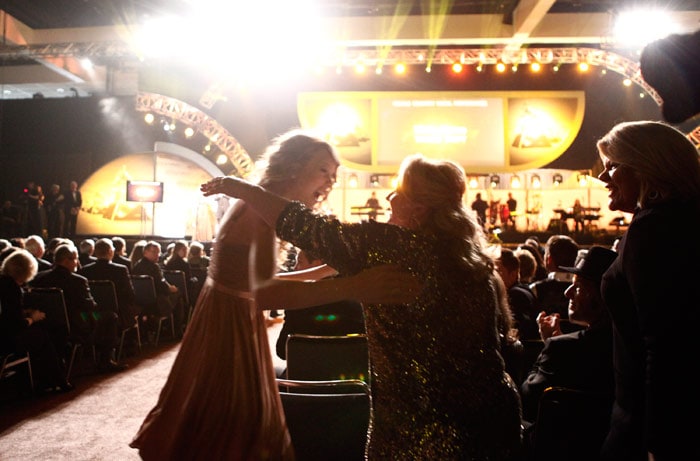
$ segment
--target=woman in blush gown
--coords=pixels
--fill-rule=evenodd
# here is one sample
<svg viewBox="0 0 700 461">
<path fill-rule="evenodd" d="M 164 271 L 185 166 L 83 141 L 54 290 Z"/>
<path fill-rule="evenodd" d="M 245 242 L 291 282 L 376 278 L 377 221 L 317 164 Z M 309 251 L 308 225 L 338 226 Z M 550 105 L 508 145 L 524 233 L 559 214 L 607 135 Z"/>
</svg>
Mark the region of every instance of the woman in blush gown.
<svg viewBox="0 0 700 461">
<path fill-rule="evenodd" d="M 310 283 L 276 278 L 278 247 L 274 232 L 246 203 L 238 202 L 228 209 L 216 238 L 207 278 L 169 376 L 156 405 L 149 413 L 131 444 L 143 459 L 280 460 L 293 459 L 294 455 L 277 388 L 263 312 L 283 298 L 285 308 L 305 307 L 322 302 L 357 298 L 357 292 L 371 300 L 372 296 L 392 298 L 407 279 L 393 275 L 395 269 L 361 274 L 353 279 L 330 285 L 325 281 Z M 267 165 L 259 183 L 282 195 L 302 202 L 312 207 L 330 193 L 339 163 L 333 149 L 325 142 L 294 130 L 278 138 L 266 152 Z M 362 289 L 376 276 L 385 279 L 386 288 L 380 290 Z M 321 269 L 319 277 L 327 274 L 329 270 Z M 416 290 L 407 289 L 415 296 Z"/>
<path fill-rule="evenodd" d="M 497 327 L 497 313 L 503 301 L 503 283 L 495 272 L 493 260 L 484 252 L 482 228 L 462 204 L 467 181 L 462 168 L 450 161 L 432 161 L 417 155 L 404 159 L 399 175 L 399 186 L 389 197 L 392 215 L 388 224 L 371 221 L 350 224 L 314 214 L 301 203 L 290 201 L 253 184 L 232 178 L 217 178 L 201 186 L 206 195 L 222 193 L 244 200 L 270 225 L 275 225 L 279 237 L 318 257 L 346 276 L 379 264 L 394 264 L 410 271 L 427 285 L 419 297 L 407 305 L 365 304 L 364 309 L 371 367 L 372 418 L 367 449 L 367 459 L 494 460 L 517 460 L 521 453 L 520 399 L 517 388 L 506 372 Z"/>
</svg>

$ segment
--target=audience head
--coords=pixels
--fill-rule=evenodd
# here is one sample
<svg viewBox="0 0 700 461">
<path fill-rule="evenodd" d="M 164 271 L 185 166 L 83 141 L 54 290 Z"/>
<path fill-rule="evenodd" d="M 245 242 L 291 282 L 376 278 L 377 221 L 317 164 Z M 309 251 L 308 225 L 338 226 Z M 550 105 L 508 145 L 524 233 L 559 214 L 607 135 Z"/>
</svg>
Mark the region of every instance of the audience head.
<svg viewBox="0 0 700 461">
<path fill-rule="evenodd" d="M 607 314 L 601 295 L 600 286 L 603 275 L 617 257 L 617 253 L 601 246 L 594 246 L 585 252 L 574 267 L 560 266 L 560 270 L 574 274 L 573 283 L 565 290 L 565 295 L 569 300 L 568 310 L 569 320 L 575 323 L 586 325 L 591 325 Z"/>
<path fill-rule="evenodd" d="M 293 200 L 298 200 L 310 207 L 325 199 L 331 189 L 336 177 L 336 170 L 340 163 L 337 154 L 331 145 L 319 138 L 310 135 L 298 130 L 293 130 L 276 138 L 263 155 L 263 160 L 261 164 L 264 168 L 259 184 L 267 189 Z"/>
<path fill-rule="evenodd" d="M 38 270 L 38 264 L 34 256 L 25 249 L 15 249 L 10 255 L 5 258 L 0 269 L 0 274 L 11 277 L 19 286 L 23 285 L 33 279 Z"/>
<path fill-rule="evenodd" d="M 81 241 L 79 245 L 80 253 L 91 255 L 93 255 L 95 244 L 95 242 L 91 239 L 85 239 Z"/>
<path fill-rule="evenodd" d="M 44 254 L 45 250 L 45 246 L 43 238 L 38 235 L 29 235 L 25 240 L 25 249 L 29 251 L 33 256 L 37 258 L 41 258 Z"/>
<path fill-rule="evenodd" d="M 158 263 L 161 251 L 161 246 L 158 242 L 154 241 L 148 241 L 143 248 L 143 257 L 152 262 L 157 264 Z"/>
<path fill-rule="evenodd" d="M 570 236 L 558 234 L 552 236 L 547 240 L 544 259 L 547 270 L 551 272 L 559 270 L 559 266 L 574 266 L 579 249 L 578 245 Z"/>
<path fill-rule="evenodd" d="M 700 162 L 697 149 L 689 139 L 680 131 L 664 123 L 649 121 L 619 123 L 596 143 L 604 168 L 598 176 L 610 191 L 609 209 L 632 213 L 638 208 L 644 208 L 670 199 L 698 201 L 700 197 Z"/>
<path fill-rule="evenodd" d="M 25 248 L 25 239 L 22 237 L 12 237 L 11 239 L 10 237 L 10 242 L 13 247 L 20 248 Z"/>
<path fill-rule="evenodd" d="M 78 255 L 78 251 L 74 245 L 66 244 L 60 244 L 56 249 L 54 256 L 54 266 L 61 266 L 67 269 L 71 272 L 75 271 L 79 265 Z"/>
<path fill-rule="evenodd" d="M 512 249 L 505 248 L 501 248 L 500 255 L 497 259 L 495 265 L 507 289 L 511 287 L 520 281 L 520 261 Z"/>
<path fill-rule="evenodd" d="M 126 250 L 126 243 L 125 239 L 119 236 L 115 236 L 111 238 L 113 245 L 115 254 L 122 255 L 124 255 Z"/>
<path fill-rule="evenodd" d="M 520 247 L 513 252 L 518 259 L 520 264 L 520 271 L 519 269 L 520 281 L 523 283 L 530 283 L 534 280 L 538 264 L 532 252 L 527 250 L 522 247 Z"/>
<path fill-rule="evenodd" d="M 70 240 L 63 238 L 59 237 L 55 237 L 55 238 L 50 239 L 46 247 L 46 252 L 49 253 L 53 254 L 53 253 L 57 247 L 61 244 L 71 243 Z"/>
<path fill-rule="evenodd" d="M 143 256 L 143 251 L 145 246 L 147 242 L 146 240 L 140 240 L 135 243 L 129 256 L 132 266 L 136 264 Z"/>
<path fill-rule="evenodd" d="M 112 241 L 108 238 L 99 238 L 95 244 L 94 255 L 97 259 L 111 261 L 114 255 L 114 247 Z"/>
<path fill-rule="evenodd" d="M 169 259 L 178 258 L 183 259 L 187 256 L 188 248 L 188 243 L 183 240 L 178 240 L 171 245 L 173 245 L 171 251 Z"/>
<path fill-rule="evenodd" d="M 204 245 L 200 242 L 196 241 L 192 241 L 189 246 L 188 249 L 187 259 L 201 258 L 203 254 L 204 250 Z"/>
</svg>

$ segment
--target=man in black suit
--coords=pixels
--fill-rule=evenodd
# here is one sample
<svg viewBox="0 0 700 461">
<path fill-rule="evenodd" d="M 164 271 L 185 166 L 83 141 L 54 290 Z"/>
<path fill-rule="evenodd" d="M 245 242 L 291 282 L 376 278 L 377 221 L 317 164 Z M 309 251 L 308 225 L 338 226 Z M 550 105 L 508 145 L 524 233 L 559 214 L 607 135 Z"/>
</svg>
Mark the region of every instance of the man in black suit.
<svg viewBox="0 0 700 461">
<path fill-rule="evenodd" d="M 113 244 L 114 250 L 114 254 L 112 258 L 113 263 L 124 265 L 127 269 L 130 275 L 131 271 L 131 260 L 127 257 L 126 252 L 126 242 L 122 237 L 116 236 L 111 239 Z"/>
<path fill-rule="evenodd" d="M 82 204 L 82 197 L 81 193 L 78 189 L 78 185 L 76 181 L 71 181 L 69 189 L 70 189 L 64 196 L 65 226 L 65 237 L 72 238 L 76 236 L 77 221 Z"/>
<path fill-rule="evenodd" d="M 132 267 L 132 274 L 137 275 L 148 275 L 153 278 L 155 285 L 157 297 L 157 303 L 156 310 L 153 311 L 141 312 L 151 319 L 155 316 L 165 316 L 173 314 L 175 329 L 176 332 L 181 332 L 184 320 L 184 307 L 180 301 L 180 295 L 177 287 L 168 283 L 165 279 L 162 270 L 158 264 L 160 257 L 161 247 L 159 243 L 154 241 L 148 241 L 144 247 L 143 252 L 143 257 Z"/>
<path fill-rule="evenodd" d="M 574 267 L 560 267 L 561 270 L 574 274 L 573 282 L 565 292 L 569 302 L 569 320 L 586 327 L 582 330 L 564 334 L 559 327 L 559 314 L 539 315 L 538 320 L 541 337 L 545 341 L 544 347 L 521 387 L 521 397 L 523 409 L 523 418 L 529 422 L 536 422 L 539 403 L 544 390 L 549 387 L 560 387 L 593 393 L 609 398 L 611 408 L 615 389 L 612 359 L 612 325 L 600 292 L 600 285 L 603 274 L 617 257 L 617 253 L 604 247 L 592 246 Z M 601 433 L 607 433 L 607 428 L 601 428 Z"/>
<path fill-rule="evenodd" d="M 107 238 L 101 238 L 95 244 L 94 255 L 97 259 L 96 262 L 91 263 L 83 267 L 79 270 L 79 274 L 83 275 L 89 280 L 109 280 L 114 283 L 117 299 L 120 321 L 121 328 L 131 327 L 134 323 L 134 317 L 139 314 L 134 303 L 135 293 L 127 268 L 122 265 L 113 262 L 114 249 L 112 241 Z"/>
<path fill-rule="evenodd" d="M 94 240 L 90 239 L 83 239 L 79 244 L 79 268 L 95 262 L 98 259 L 94 256 L 93 256 L 95 244 Z"/>
<path fill-rule="evenodd" d="M 115 348 L 118 344 L 118 315 L 113 312 L 98 311 L 97 306 L 90 292 L 87 279 L 75 272 L 78 266 L 78 252 L 74 245 L 64 244 L 57 248 L 54 255 L 54 265 L 52 269 L 38 273 L 36 277 L 31 281 L 30 285 L 36 287 L 57 287 L 62 289 L 65 301 L 71 329 L 71 335 L 85 344 L 94 344 L 99 357 L 98 365 L 99 371 L 122 371 L 125 367 L 116 363 L 113 358 Z M 57 350 L 65 350 L 65 343 L 57 346 Z"/>
</svg>

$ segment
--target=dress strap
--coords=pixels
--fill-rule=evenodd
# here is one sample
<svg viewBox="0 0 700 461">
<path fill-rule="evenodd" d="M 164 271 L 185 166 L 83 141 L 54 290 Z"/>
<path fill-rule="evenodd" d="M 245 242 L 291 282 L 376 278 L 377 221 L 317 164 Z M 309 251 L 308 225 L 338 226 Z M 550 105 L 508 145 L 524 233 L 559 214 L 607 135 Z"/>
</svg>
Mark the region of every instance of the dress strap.
<svg viewBox="0 0 700 461">
<path fill-rule="evenodd" d="M 249 291 L 238 290 L 224 285 L 221 283 L 216 281 L 208 275 L 206 279 L 204 285 L 218 291 L 223 292 L 223 293 L 241 298 L 253 300 L 254 299 L 253 294 Z"/>
</svg>

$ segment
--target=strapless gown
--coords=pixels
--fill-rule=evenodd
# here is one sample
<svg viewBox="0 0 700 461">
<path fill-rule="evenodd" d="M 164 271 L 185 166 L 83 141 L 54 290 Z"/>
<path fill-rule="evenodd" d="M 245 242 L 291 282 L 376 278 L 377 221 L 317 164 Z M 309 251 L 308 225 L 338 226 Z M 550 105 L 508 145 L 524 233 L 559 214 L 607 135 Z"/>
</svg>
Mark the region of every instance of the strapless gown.
<svg viewBox="0 0 700 461">
<path fill-rule="evenodd" d="M 234 262 L 247 259 L 248 247 L 216 245 L 209 270 L 209 276 L 200 293 L 191 322 L 188 326 L 166 383 L 154 408 L 150 411 L 130 446 L 139 449 L 140 456 L 147 460 L 286 460 L 294 457 L 277 388 L 264 317 L 256 308 L 249 294 L 234 289 L 232 280 L 241 280 L 240 270 Z"/>
</svg>

